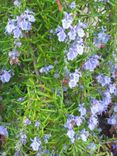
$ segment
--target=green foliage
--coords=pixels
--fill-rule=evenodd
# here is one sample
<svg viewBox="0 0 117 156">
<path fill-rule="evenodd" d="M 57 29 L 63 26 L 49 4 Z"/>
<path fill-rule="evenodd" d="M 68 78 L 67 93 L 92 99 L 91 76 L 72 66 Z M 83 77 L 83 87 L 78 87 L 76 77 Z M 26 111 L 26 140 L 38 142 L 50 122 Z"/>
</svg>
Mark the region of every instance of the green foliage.
<svg viewBox="0 0 117 156">
<path fill-rule="evenodd" d="M 1 104 L 4 108 L 0 111 L 2 119 L 0 124 L 7 127 L 9 134 L 5 144 L 1 149 L 6 152 L 6 156 L 10 156 L 14 155 L 16 145 L 18 141 L 17 136 L 23 128 L 28 138 L 27 137 L 28 143 L 20 149 L 23 155 L 35 156 L 36 152 L 32 151 L 30 147 L 30 139 L 36 136 L 42 139 L 45 134 L 51 134 L 52 136 L 47 145 L 43 142 L 44 149 L 55 150 L 62 156 L 88 156 L 91 151 L 86 148 L 93 140 L 96 144 L 96 149 L 93 156 L 108 156 L 107 148 L 97 136 L 90 136 L 86 143 L 81 140 L 76 141 L 75 144 L 71 144 L 70 140 L 66 134 L 67 132 L 64 126 L 67 119 L 67 115 L 70 114 L 78 115 L 77 109 L 80 103 L 85 103 L 87 108 L 89 108 L 90 96 L 100 99 L 100 97 L 96 89 L 97 86 L 92 85 L 94 82 L 92 73 L 85 71 L 82 76 L 82 79 L 78 82 L 85 87 L 82 91 L 78 86 L 72 90 L 68 89 L 68 93 L 64 93 L 63 89 L 64 69 L 65 64 L 64 59 L 64 51 L 68 46 L 64 43 L 60 43 L 55 35 L 49 32 L 51 30 L 55 31 L 56 27 L 61 24 L 61 20 L 63 17 L 63 11 L 69 11 L 69 4 L 73 1 L 69 0 L 65 0 L 62 2 L 63 10 L 62 12 L 59 11 L 55 1 L 51 0 L 22 0 L 21 7 L 19 8 L 13 5 L 12 1 L 6 0 L 0 2 L 0 69 L 12 70 L 14 74 L 9 83 L 0 84 L 0 96 L 2 97 Z M 97 53 L 97 50 L 93 44 L 94 33 L 97 34 L 100 30 L 101 26 L 106 26 L 108 34 L 111 34 L 111 39 L 105 48 L 98 50 L 98 54 L 102 55 L 105 58 L 100 67 L 95 70 L 94 74 L 100 73 L 100 71 L 109 75 L 109 71 L 105 67 L 106 62 L 112 59 L 111 57 L 113 51 L 117 45 L 117 0 L 112 0 L 108 3 L 99 2 L 95 2 L 92 0 L 76 0 L 77 6 L 73 11 L 73 12 L 76 17 L 76 21 L 79 19 L 84 22 L 88 23 L 89 26 L 87 30 L 89 37 L 85 39 L 87 49 L 87 53 L 81 56 L 80 56 L 68 65 L 68 68 L 72 71 L 83 64 L 90 55 Z M 12 35 L 5 35 L 5 27 L 9 18 L 14 18 L 28 8 L 35 12 L 36 21 L 32 26 L 32 30 L 21 39 L 22 46 L 17 49 L 20 53 L 20 65 L 10 65 L 9 61 L 8 54 L 14 47 L 14 40 Z M 39 73 L 40 68 L 53 63 L 54 67 L 47 75 Z M 24 121 L 27 117 L 31 120 L 31 124 L 24 128 Z M 34 124 L 38 119 L 42 125 L 38 128 L 34 128 Z M 60 75 L 56 80 L 53 75 L 57 73 Z M 21 102 L 17 99 L 21 97 L 25 99 Z M 105 138 L 105 142 L 112 140 L 108 138 Z M 93 25 L 98 17 L 99 21 Z M 86 7 L 90 10 L 86 13 Z"/>
</svg>

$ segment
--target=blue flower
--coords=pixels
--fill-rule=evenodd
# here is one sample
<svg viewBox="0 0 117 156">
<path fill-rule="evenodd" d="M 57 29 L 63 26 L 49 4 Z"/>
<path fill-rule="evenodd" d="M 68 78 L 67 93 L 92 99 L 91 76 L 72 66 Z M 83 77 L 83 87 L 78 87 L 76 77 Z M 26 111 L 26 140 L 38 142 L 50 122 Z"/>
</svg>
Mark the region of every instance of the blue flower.
<svg viewBox="0 0 117 156">
<path fill-rule="evenodd" d="M 90 130 L 94 130 L 94 127 L 95 129 L 98 123 L 98 121 L 97 116 L 91 116 L 89 120 L 88 127 Z"/>
<path fill-rule="evenodd" d="M 105 112 L 106 107 L 104 102 L 100 100 L 101 101 L 94 99 L 92 101 L 91 107 L 91 111 L 92 115 L 101 114 L 104 110 Z"/>
<path fill-rule="evenodd" d="M 117 96 L 117 87 L 114 92 L 114 95 Z"/>
<path fill-rule="evenodd" d="M 30 147 L 32 147 L 33 152 L 34 151 L 38 151 L 41 145 L 41 142 L 39 138 L 38 137 L 34 137 L 34 139 L 33 139 L 31 144 Z"/>
<path fill-rule="evenodd" d="M 46 74 L 55 67 L 53 65 L 49 65 L 49 66 L 42 67 L 39 71 L 41 72 L 39 73 L 46 73 Z"/>
<path fill-rule="evenodd" d="M 78 36 L 82 38 L 83 36 L 84 38 L 85 34 L 84 30 L 80 27 L 78 26 L 76 31 L 77 31 Z"/>
<path fill-rule="evenodd" d="M 13 31 L 16 27 L 16 20 L 12 19 L 8 19 L 8 22 L 5 28 L 5 32 L 9 34 L 12 34 Z"/>
<path fill-rule="evenodd" d="M 83 128 L 80 132 L 80 138 L 84 141 L 86 142 L 89 135 L 89 132 L 84 129 Z"/>
<path fill-rule="evenodd" d="M 109 35 L 104 32 L 106 30 L 102 30 L 102 31 L 98 33 L 96 38 L 94 38 L 94 43 L 96 46 L 96 47 L 100 48 L 100 47 L 103 43 L 105 45 L 108 41 L 110 39 L 110 35 Z"/>
<path fill-rule="evenodd" d="M 68 52 L 67 53 L 67 59 L 72 61 L 73 60 L 77 57 L 78 53 L 80 55 L 82 55 L 84 51 L 84 49 L 83 45 L 82 45 L 78 43 L 77 43 L 75 44 L 74 44 L 70 47 Z"/>
<path fill-rule="evenodd" d="M 39 127 L 40 126 L 40 122 L 38 121 L 35 122 L 35 127 Z"/>
<path fill-rule="evenodd" d="M 11 77 L 11 75 L 9 71 L 3 70 L 0 76 L 0 80 L 4 83 L 6 83 L 10 81 Z"/>
<path fill-rule="evenodd" d="M 29 21 L 25 19 L 21 19 L 23 20 L 19 19 L 18 22 L 18 26 L 23 30 L 27 31 L 31 30 L 31 25 L 30 21 Z M 20 17 L 19 16 L 19 18 L 20 18 Z"/>
<path fill-rule="evenodd" d="M 16 27 L 13 31 L 14 38 L 19 39 L 17 38 L 23 37 L 23 35 L 21 29 L 18 27 Z"/>
<path fill-rule="evenodd" d="M 22 43 L 18 40 L 16 40 L 14 41 L 15 47 L 21 47 Z"/>
<path fill-rule="evenodd" d="M 7 128 L 3 127 L 5 126 L 0 126 L 0 135 L 2 135 L 6 137 L 8 137 L 8 133 Z"/>
<path fill-rule="evenodd" d="M 72 14 L 65 12 L 64 15 L 64 17 L 62 21 L 62 25 L 64 29 L 66 29 L 70 28 L 73 21 L 73 19 Z"/>
<path fill-rule="evenodd" d="M 23 30 L 27 31 L 31 30 L 32 25 L 33 21 L 34 23 L 35 21 L 34 13 L 31 11 L 27 10 L 25 11 L 21 14 L 22 15 L 16 17 L 16 19 L 12 19 L 12 20 L 9 19 L 7 24 L 5 28 L 5 32 L 9 34 L 13 34 L 14 38 L 19 39 L 17 38 L 23 37 L 23 33 L 22 30 L 25 31 Z"/>
<path fill-rule="evenodd" d="M 31 122 L 27 117 L 24 121 L 24 126 L 30 125 L 31 123 Z"/>
<path fill-rule="evenodd" d="M 65 33 L 63 28 L 59 26 L 58 26 L 56 30 L 56 33 L 58 37 L 58 39 L 60 42 L 64 42 L 66 38 L 66 33 Z"/>
<path fill-rule="evenodd" d="M 81 77 L 81 72 L 80 71 L 76 69 L 74 73 L 70 73 L 69 76 L 70 78 L 69 83 L 68 83 L 70 88 L 72 88 L 76 87 L 80 77 Z"/>
<path fill-rule="evenodd" d="M 84 63 L 83 68 L 86 70 L 90 70 L 91 72 L 94 71 L 95 68 L 99 65 L 99 61 L 100 57 L 98 55 L 94 55 L 92 56 Z"/>
<path fill-rule="evenodd" d="M 116 85 L 114 84 L 109 84 L 108 89 L 111 94 L 113 94 L 114 93 L 116 89 Z"/>
<path fill-rule="evenodd" d="M 68 130 L 72 130 L 73 126 L 74 128 L 75 121 L 75 117 L 72 115 L 70 115 L 67 120 L 65 124 L 65 128 L 70 129 Z"/>
<path fill-rule="evenodd" d="M 82 124 L 82 120 L 83 121 L 81 116 L 75 116 L 74 119 L 75 123 L 78 127 Z"/>
<path fill-rule="evenodd" d="M 76 4 L 74 0 L 73 2 L 68 6 L 72 9 L 76 8 Z"/>
<path fill-rule="evenodd" d="M 70 129 L 72 130 L 68 130 L 67 135 L 70 139 L 73 144 L 75 140 L 75 134 L 74 130 Z"/>
<path fill-rule="evenodd" d="M 14 155 L 15 156 L 21 156 L 23 154 L 19 151 L 16 151 Z"/>
<path fill-rule="evenodd" d="M 80 104 L 78 109 L 80 113 L 81 116 L 85 116 L 86 114 L 86 110 L 84 106 L 84 104 Z"/>
<path fill-rule="evenodd" d="M 53 135 L 50 134 L 45 134 L 43 139 L 45 140 L 43 141 L 47 144 L 48 143 L 48 139 Z"/>
<path fill-rule="evenodd" d="M 68 33 L 69 39 L 71 40 L 75 40 L 77 33 L 76 35 L 76 31 L 75 27 L 71 27 L 69 32 Z"/>
<path fill-rule="evenodd" d="M 110 118 L 107 119 L 108 124 L 113 125 L 117 125 L 117 114 L 112 115 Z"/>
<path fill-rule="evenodd" d="M 116 112 L 117 114 L 117 102 L 114 107 L 114 112 Z"/>
<path fill-rule="evenodd" d="M 27 141 L 27 136 L 24 132 L 20 132 L 20 141 L 21 145 L 25 145 Z"/>
<path fill-rule="evenodd" d="M 18 51 L 14 49 L 14 51 L 13 49 L 10 53 L 9 51 L 9 57 L 12 59 L 14 59 L 18 57 L 19 56 L 19 52 Z"/>
<path fill-rule="evenodd" d="M 62 31 L 61 31 L 57 33 L 58 39 L 60 42 L 64 42 L 66 38 L 66 35 L 63 29 Z"/>
<path fill-rule="evenodd" d="M 109 103 L 111 103 L 111 95 L 109 91 L 107 89 L 106 92 L 104 92 L 102 101 L 106 107 L 107 105 L 108 107 Z"/>
<path fill-rule="evenodd" d="M 15 0 L 14 3 L 15 6 L 20 7 L 20 3 L 21 4 L 18 0 Z"/>
<path fill-rule="evenodd" d="M 110 84 L 111 80 L 110 77 L 106 76 L 102 74 L 99 74 L 96 78 L 99 84 L 101 84 L 103 87 Z"/>
</svg>

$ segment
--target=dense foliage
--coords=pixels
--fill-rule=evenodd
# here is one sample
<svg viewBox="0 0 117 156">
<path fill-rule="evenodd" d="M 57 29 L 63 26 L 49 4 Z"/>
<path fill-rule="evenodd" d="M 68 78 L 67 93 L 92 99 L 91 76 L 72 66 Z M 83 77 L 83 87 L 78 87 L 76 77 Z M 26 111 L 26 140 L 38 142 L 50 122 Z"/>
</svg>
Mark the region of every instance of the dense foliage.
<svg viewBox="0 0 117 156">
<path fill-rule="evenodd" d="M 0 87 L 0 145 L 1 155 L 6 156 L 64 156 L 104 156 L 117 155 L 117 10 L 117 0 L 78 0 L 74 1 L 70 0 L 13 0 L 1 0 L 0 3 Z"/>
</svg>

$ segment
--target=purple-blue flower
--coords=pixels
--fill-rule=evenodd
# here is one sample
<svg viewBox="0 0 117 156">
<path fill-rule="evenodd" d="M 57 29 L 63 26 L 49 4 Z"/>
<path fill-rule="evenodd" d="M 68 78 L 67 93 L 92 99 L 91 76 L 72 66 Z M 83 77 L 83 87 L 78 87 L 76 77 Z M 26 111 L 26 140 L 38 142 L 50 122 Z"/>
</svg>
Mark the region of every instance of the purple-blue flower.
<svg viewBox="0 0 117 156">
<path fill-rule="evenodd" d="M 68 84 L 70 88 L 72 88 L 76 87 L 80 77 L 81 77 L 81 72 L 78 70 L 80 69 L 76 69 L 74 73 L 70 73 L 69 76 L 70 77 L 69 82 Z"/>
<path fill-rule="evenodd" d="M 9 52 L 9 56 L 11 59 L 15 59 L 16 58 L 20 55 L 18 51 L 14 49 L 15 50 L 13 50 Z"/>
<path fill-rule="evenodd" d="M 78 53 L 80 55 L 82 55 L 84 51 L 84 46 L 80 44 L 77 43 L 75 44 L 70 47 L 68 52 L 67 53 L 67 59 L 72 61 L 73 60 L 77 57 Z"/>
<path fill-rule="evenodd" d="M 24 121 L 24 126 L 30 125 L 31 123 L 31 122 L 27 117 Z"/>
<path fill-rule="evenodd" d="M 78 110 L 79 111 L 81 116 L 85 116 L 86 114 L 86 107 L 85 109 L 84 104 L 80 104 Z"/>
<path fill-rule="evenodd" d="M 25 145 L 27 141 L 27 136 L 24 132 L 20 132 L 20 143 L 23 145 Z"/>
<path fill-rule="evenodd" d="M 12 34 L 13 30 L 16 29 L 16 20 L 12 19 L 8 19 L 8 22 L 5 28 L 5 32 L 9 34 Z"/>
<path fill-rule="evenodd" d="M 110 77 L 106 76 L 102 74 L 99 74 L 96 78 L 99 84 L 101 84 L 103 87 L 110 84 L 111 80 Z"/>
<path fill-rule="evenodd" d="M 5 28 L 5 32 L 9 34 L 13 34 L 14 38 L 19 39 L 21 37 L 23 37 L 23 31 L 27 31 L 31 30 L 32 26 L 32 23 L 36 21 L 35 20 L 34 13 L 31 11 L 28 10 L 24 11 L 21 15 L 16 17 L 16 19 L 9 19 L 7 24 Z"/>
<path fill-rule="evenodd" d="M 107 119 L 108 124 L 113 125 L 117 125 L 117 114 L 113 114 L 110 118 Z"/>
<path fill-rule="evenodd" d="M 70 129 L 72 130 L 68 130 L 67 135 L 70 139 L 73 144 L 75 140 L 75 134 L 74 130 Z"/>
<path fill-rule="evenodd" d="M 40 121 L 39 123 L 38 119 L 35 123 L 35 127 L 37 127 L 37 129 L 40 125 Z"/>
<path fill-rule="evenodd" d="M 62 21 L 62 25 L 64 29 L 66 29 L 70 28 L 73 21 L 73 18 L 71 13 L 69 13 L 65 12 L 64 15 L 64 17 Z"/>
<path fill-rule="evenodd" d="M 0 80 L 4 83 L 6 83 L 10 81 L 11 77 L 11 73 L 9 71 L 3 70 L 1 74 L 0 75 Z"/>
<path fill-rule="evenodd" d="M 98 55 L 94 55 L 92 56 L 85 62 L 83 66 L 84 70 L 88 70 L 92 72 L 93 72 L 96 67 L 99 66 L 99 61 L 100 57 Z"/>
<path fill-rule="evenodd" d="M 8 137 L 8 133 L 7 128 L 3 127 L 5 126 L 0 126 L 0 135 L 2 135 L 6 137 Z"/>
<path fill-rule="evenodd" d="M 90 130 L 94 130 L 96 127 L 98 123 L 98 121 L 97 116 L 91 116 L 89 120 L 88 127 Z"/>
<path fill-rule="evenodd" d="M 18 27 L 16 27 L 13 31 L 14 38 L 19 39 L 17 38 L 23 37 L 23 35 L 21 29 Z"/>
<path fill-rule="evenodd" d="M 84 38 L 85 34 L 84 30 L 80 27 L 78 26 L 76 31 L 77 31 L 78 36 L 82 38 L 83 36 Z"/>
<path fill-rule="evenodd" d="M 114 84 L 109 84 L 108 89 L 111 94 L 113 94 L 114 93 L 116 89 L 116 85 Z"/>
<path fill-rule="evenodd" d="M 83 128 L 80 132 L 80 137 L 83 141 L 87 141 L 88 135 L 89 137 L 89 132 L 84 129 Z"/>
<path fill-rule="evenodd" d="M 71 40 L 75 40 L 77 33 L 76 35 L 76 31 L 75 27 L 71 27 L 69 32 L 68 33 L 69 39 Z"/>
<path fill-rule="evenodd" d="M 106 90 L 103 95 L 102 101 L 106 107 L 107 106 L 111 103 L 111 95 L 109 91 L 107 90 Z"/>
<path fill-rule="evenodd" d="M 40 70 L 40 73 L 46 73 L 47 75 L 48 72 L 54 68 L 54 66 L 53 65 L 50 65 L 40 68 L 39 72 Z"/>
<path fill-rule="evenodd" d="M 91 111 L 92 115 L 101 114 L 104 110 L 105 112 L 106 107 L 104 102 L 100 100 L 94 99 L 92 101 L 91 107 Z"/>
<path fill-rule="evenodd" d="M 96 46 L 96 47 L 100 48 L 100 45 L 103 44 L 105 45 L 108 41 L 110 39 L 110 35 L 109 35 L 104 32 L 106 30 L 103 30 L 96 35 L 98 36 L 94 38 L 94 43 Z"/>
<path fill-rule="evenodd" d="M 115 111 L 117 114 L 117 103 L 115 103 L 114 109 L 114 113 Z"/>
<path fill-rule="evenodd" d="M 20 7 L 20 6 L 21 2 L 20 4 L 19 0 L 14 0 L 14 5 L 18 7 Z"/>
<path fill-rule="evenodd" d="M 52 135 L 50 134 L 45 134 L 43 138 L 45 143 L 47 144 L 49 139 Z"/>
<path fill-rule="evenodd" d="M 39 138 L 38 137 L 34 137 L 34 140 L 33 138 L 31 145 L 30 143 L 30 147 L 31 147 L 33 151 L 38 151 L 42 143 L 41 142 Z"/>
<path fill-rule="evenodd" d="M 76 8 L 76 4 L 74 0 L 73 2 L 68 6 L 72 9 Z"/>
</svg>

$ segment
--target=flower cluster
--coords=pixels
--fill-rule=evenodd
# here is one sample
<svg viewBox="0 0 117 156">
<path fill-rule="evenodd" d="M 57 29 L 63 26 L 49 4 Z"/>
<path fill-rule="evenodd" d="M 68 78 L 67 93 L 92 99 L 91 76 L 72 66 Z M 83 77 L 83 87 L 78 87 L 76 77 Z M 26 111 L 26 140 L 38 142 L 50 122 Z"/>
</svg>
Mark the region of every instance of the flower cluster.
<svg viewBox="0 0 117 156">
<path fill-rule="evenodd" d="M 91 106 L 89 110 L 87 111 L 91 113 L 87 113 L 86 108 L 85 110 L 84 105 L 79 105 L 80 116 L 69 115 L 65 125 L 65 128 L 67 128 L 67 135 L 70 139 L 72 143 L 74 143 L 76 139 L 81 139 L 84 141 L 86 141 L 89 135 L 89 132 L 84 129 L 82 129 L 77 135 L 74 129 L 75 126 L 80 126 L 85 122 L 83 122 L 86 116 L 87 123 L 89 131 L 94 131 L 94 130 L 98 125 L 99 121 L 98 116 L 103 114 L 102 113 L 106 111 L 107 111 L 109 105 L 112 101 L 112 95 L 115 94 L 116 89 L 116 85 L 112 82 L 111 77 L 104 75 L 106 74 L 99 74 L 94 76 L 93 78 L 97 80 L 95 83 L 97 82 L 102 87 L 104 87 L 103 91 L 97 90 L 97 91 L 101 97 L 100 99 L 93 98 L 91 97 Z M 66 63 L 66 67 L 70 62 L 68 61 L 73 61 L 78 55 L 82 55 L 84 52 L 84 39 L 89 35 L 86 35 L 85 30 L 88 26 L 86 24 L 79 21 L 79 23 L 75 25 L 76 21 L 74 23 L 74 17 L 76 16 L 71 13 L 64 12 L 64 17 L 62 20 L 62 26 L 58 26 L 57 30 L 56 28 L 56 33 L 59 41 L 61 42 L 65 42 L 68 48 L 69 49 L 65 49 L 65 56 L 66 54 L 64 61 Z M 84 73 L 81 74 L 82 69 L 87 70 L 93 73 L 96 68 L 100 68 L 100 63 L 103 59 L 101 55 L 94 53 L 96 54 L 89 55 L 88 59 L 82 64 L 82 68 L 76 69 L 75 72 L 69 72 L 69 70 L 65 71 L 67 74 L 68 85 L 71 89 L 77 86 L 78 81 L 79 83 L 79 79 L 83 74 Z M 111 36 L 107 34 L 105 29 L 102 26 L 102 30 L 96 35 L 93 41 L 93 44 L 98 48 L 104 48 L 106 44 L 109 40 Z M 111 123 L 115 124 L 116 116 L 115 114 L 108 119 L 108 122 Z M 76 6 L 75 2 L 72 2 L 69 7 L 73 10 Z M 113 117 L 115 120 L 112 121 Z M 116 106 L 114 109 L 116 110 Z M 114 76 L 114 71 L 113 74 Z"/>
<path fill-rule="evenodd" d="M 9 34 L 10 35 L 12 34 L 13 35 L 15 39 L 19 39 L 19 38 L 23 37 L 23 31 L 29 32 L 27 31 L 31 30 L 32 26 L 32 23 L 35 22 L 34 14 L 33 12 L 29 10 L 25 10 L 21 15 L 16 17 L 16 19 L 9 19 L 5 29 L 5 32 Z"/>
<path fill-rule="evenodd" d="M 66 122 L 65 127 L 66 128 L 68 129 L 67 134 L 67 135 L 70 139 L 73 144 L 75 140 L 75 130 L 74 132 L 73 128 L 75 125 L 80 126 L 82 123 L 82 118 L 78 116 L 71 115 L 69 116 L 68 117 L 68 118 Z"/>
<path fill-rule="evenodd" d="M 2 71 L 0 74 L 0 81 L 1 79 L 2 83 L 6 83 L 10 81 L 12 74 L 12 72 L 11 71 L 3 70 Z"/>
<path fill-rule="evenodd" d="M 9 19 L 7 25 L 6 24 L 5 30 L 6 34 L 11 35 L 13 35 L 14 39 L 15 39 L 14 42 L 15 47 L 14 48 L 11 52 L 9 52 L 10 63 L 11 65 L 15 64 L 19 64 L 19 60 L 18 58 L 20 54 L 19 53 L 17 49 L 19 47 L 21 47 L 22 43 L 20 41 L 20 37 L 21 39 L 24 35 L 24 32 L 27 32 L 31 30 L 32 28 L 32 23 L 36 22 L 35 21 L 34 12 L 31 11 L 27 9 L 28 10 L 26 10 L 19 16 L 18 16 L 14 19 Z M 17 0 L 15 0 L 14 3 L 17 6 L 21 5 L 19 4 L 21 3 Z"/>
<path fill-rule="evenodd" d="M 19 133 L 21 134 L 19 135 L 20 137 L 20 143 L 21 145 L 25 145 L 27 142 L 27 136 L 23 131 Z"/>
<path fill-rule="evenodd" d="M 94 43 L 97 48 L 101 48 L 105 47 L 105 45 L 108 41 L 110 39 L 110 35 L 106 34 L 105 31 L 107 30 L 103 29 L 102 28 L 101 32 L 100 32 L 96 35 L 98 36 L 94 38 Z"/>
<path fill-rule="evenodd" d="M 18 135 L 17 134 L 18 141 L 15 148 L 16 148 L 16 153 L 21 150 L 22 145 L 28 144 L 27 143 L 28 139 L 28 135 L 26 129 L 30 127 L 27 127 L 32 124 L 31 120 L 30 120 L 27 118 L 25 118 L 23 122 L 24 123 L 24 127 Z M 30 142 L 30 147 L 31 147 L 33 151 L 41 153 L 42 151 L 42 153 L 46 153 L 46 151 L 44 151 L 42 144 L 42 142 L 46 144 L 47 144 L 49 139 L 50 139 L 51 135 L 52 134 L 44 134 L 44 135 L 43 137 L 39 139 L 39 137 L 37 136 L 33 138 L 35 139 L 31 139 L 30 137 L 31 144 Z M 34 127 L 38 130 L 39 130 L 38 127 L 39 129 L 41 124 L 37 119 L 34 124 Z"/>
<path fill-rule="evenodd" d="M 94 55 L 89 58 L 88 59 L 84 64 L 83 66 L 84 70 L 88 70 L 92 72 L 93 72 L 96 67 L 99 66 L 99 62 L 100 56 L 96 55 Z"/>
<path fill-rule="evenodd" d="M 92 115 L 89 120 L 88 127 L 90 130 L 94 130 L 94 127 L 95 129 L 98 123 L 98 119 L 96 115 Z"/>
<path fill-rule="evenodd" d="M 30 126 L 32 122 L 30 122 L 32 121 L 27 118 L 25 118 L 23 122 L 24 123 L 24 127 L 17 136 L 18 140 L 17 144 L 16 145 L 16 150 L 20 150 L 23 144 L 24 146 L 27 142 L 28 137 L 26 133 L 26 129 L 29 124 Z M 34 125 L 37 129 L 40 125 L 40 122 L 38 121 L 36 121 Z M 35 144 L 35 138 L 34 140 L 34 144 L 32 144 L 33 147 Z M 36 146 L 35 148 L 37 148 Z"/>
<path fill-rule="evenodd" d="M 111 80 L 110 77 L 106 76 L 102 74 L 101 74 L 96 77 L 96 78 L 99 84 L 103 85 L 101 86 L 103 87 L 109 84 L 110 84 Z"/>
<path fill-rule="evenodd" d="M 80 127 L 83 122 L 84 119 L 86 114 L 86 107 L 85 109 L 84 104 L 80 104 L 78 108 L 79 113 L 80 111 L 80 116 L 69 115 L 67 120 L 65 124 L 65 128 L 69 129 L 68 130 L 67 133 L 67 135 L 70 139 L 73 144 L 75 140 L 78 139 L 77 135 L 73 129 L 75 125 L 76 126 Z M 85 140 L 83 136 L 83 132 L 86 130 L 82 131 L 81 130 L 81 134 L 79 139 Z"/>
<path fill-rule="evenodd" d="M 40 140 L 39 137 L 35 136 L 37 137 L 34 137 L 33 141 L 31 138 L 32 143 L 30 144 L 30 148 L 31 147 L 33 151 L 35 151 L 39 152 L 37 155 L 39 155 L 40 152 L 41 155 L 41 153 L 46 153 L 46 151 L 44 151 L 42 144 L 41 138 Z M 43 138 L 44 143 L 47 144 L 48 142 L 48 140 L 51 136 L 51 134 L 45 134 Z"/>
<path fill-rule="evenodd" d="M 63 12 L 64 17 L 62 18 L 61 23 L 54 32 L 62 46 L 58 47 L 52 47 L 52 44 L 47 44 L 49 24 L 54 18 L 47 20 L 47 23 L 42 21 L 38 30 L 35 24 L 35 33 L 31 33 L 36 41 L 37 42 L 30 40 L 30 43 L 24 47 L 22 45 L 23 41 L 30 36 L 29 31 L 32 31 L 32 26 L 35 21 L 35 13 L 27 9 L 18 16 L 8 19 L 8 22 L 5 28 L 5 33 L 13 37 L 13 49 L 10 48 L 8 55 L 11 65 L 20 63 L 19 59 L 21 52 L 30 46 L 31 50 L 38 51 L 38 49 L 45 50 L 42 48 L 51 48 L 47 51 L 47 55 L 40 54 L 36 54 L 37 58 L 25 52 L 23 55 L 22 60 L 28 60 L 29 63 L 27 69 L 22 70 L 20 65 L 17 69 L 13 66 L 11 67 L 18 73 L 21 71 L 20 75 L 23 76 L 24 82 L 19 81 L 14 90 L 10 93 L 9 85 L 2 85 L 2 91 L 5 87 L 5 92 L 3 94 L 3 104 L 8 107 L 8 112 L 13 106 L 14 108 L 13 114 L 8 114 L 13 121 L 13 125 L 18 131 L 18 135 L 16 136 L 17 142 L 14 156 L 18 156 L 25 154 L 40 156 L 44 155 L 59 156 L 59 151 L 63 155 L 77 155 L 81 149 L 77 149 L 77 153 L 73 150 L 79 146 L 74 145 L 82 144 L 78 148 L 83 147 L 85 153 L 81 153 L 81 155 L 96 155 L 99 150 L 104 151 L 100 147 L 102 142 L 98 140 L 97 133 L 99 134 L 99 140 L 104 135 L 100 136 L 103 132 L 100 118 L 103 118 L 105 125 L 114 128 L 109 130 L 109 133 L 117 128 L 117 86 L 116 82 L 117 76 L 117 66 L 115 62 L 117 63 L 117 56 L 116 58 L 117 47 L 115 51 L 106 54 L 106 45 L 111 38 L 111 27 L 109 31 L 100 26 L 101 25 L 101 21 L 104 17 L 102 13 L 107 5 L 100 2 L 109 2 L 109 0 L 94 0 L 91 4 L 95 5 L 93 9 L 87 5 L 78 4 L 78 8 L 74 0 L 70 5 L 68 0 L 62 3 L 58 0 L 56 2 L 59 8 L 59 4 L 63 8 L 65 3 L 70 11 Z M 3 84 L 9 82 L 13 74 L 10 70 L 1 70 L 0 75 L 0 80 Z M 20 12 L 27 4 L 20 0 L 13 0 L 16 10 Z M 49 9 L 46 11 L 42 10 L 42 14 L 36 12 L 36 16 L 45 21 L 49 16 Z M 99 26 L 97 22 L 97 27 L 92 29 L 91 23 L 95 19 L 92 12 L 94 8 L 98 15 Z M 0 136 L 8 137 L 8 131 L 4 126 L 0 126 Z M 35 77 L 33 69 L 31 65 L 36 63 L 37 62 L 36 67 L 40 67 L 37 71 L 39 76 L 39 80 Z M 64 51 L 64 56 L 59 55 L 58 51 Z M 36 8 L 35 2 L 30 2 L 34 9 Z M 9 101 L 15 102 L 15 106 L 9 105 Z M 46 60 L 44 65 L 42 65 L 42 60 L 39 61 L 40 58 Z M 59 139 L 56 138 L 61 136 L 60 148 L 58 143 Z M 10 128 L 10 138 L 14 134 Z M 43 1 L 40 8 L 45 9 L 45 4 L 43 8 Z M 100 8 L 104 6 L 101 13 L 99 12 Z M 96 35 L 93 30 L 98 28 Z M 53 57 L 53 53 L 48 53 L 53 50 L 55 52 Z M 53 2 L 48 1 L 50 7 Z M 5 93 L 9 95 L 5 100 Z M 14 121 L 19 124 L 14 126 Z M 86 16 L 86 12 L 92 16 Z M 115 143 L 113 149 L 117 148 Z M 42 33 L 42 37 L 37 33 Z M 18 115 L 18 120 L 13 120 L 17 117 Z M 66 133 L 61 135 L 61 131 Z M 32 58 L 27 59 L 28 55 Z M 52 11 L 51 15 L 55 16 Z M 25 66 L 26 62 L 24 62 L 23 67 Z M 55 9 L 55 5 L 53 5 L 52 7 Z M 107 19 L 107 13 L 103 13 L 105 14 Z M 111 6 L 106 7 L 111 9 Z M 100 146 L 95 144 L 100 143 Z M 48 84 L 47 78 L 50 82 Z M 37 45 L 38 41 L 40 45 Z M 20 124 L 19 121 L 23 121 Z M 64 142 L 68 139 L 68 142 Z M 47 31 L 45 32 L 44 27 Z M 13 82 L 10 86 L 14 84 Z M 15 108 L 17 113 L 15 113 Z M 5 120 L 7 119 L 5 115 Z"/>
<path fill-rule="evenodd" d="M 69 46 L 69 48 L 70 49 L 66 50 L 67 59 L 70 61 L 71 59 L 71 61 L 75 59 L 75 58 L 79 55 L 77 54 L 82 55 L 84 51 L 84 48 L 83 39 L 85 35 L 84 29 L 87 27 L 86 24 L 83 23 L 79 21 L 80 22 L 76 25 L 73 25 L 73 23 L 74 19 L 72 14 L 70 13 L 65 12 L 64 14 L 64 18 L 62 20 L 62 27 L 60 26 L 58 26 L 57 30 L 56 28 L 56 33 L 58 37 L 58 40 L 61 42 L 68 42 Z M 70 5 L 73 7 L 75 7 L 75 3 L 74 3 Z"/>
<path fill-rule="evenodd" d="M 76 69 L 74 73 L 70 73 L 69 75 L 70 79 L 69 78 L 69 83 L 68 83 L 70 88 L 72 88 L 76 87 L 80 77 L 81 77 L 81 72 L 78 70 L 80 69 Z"/>
</svg>

